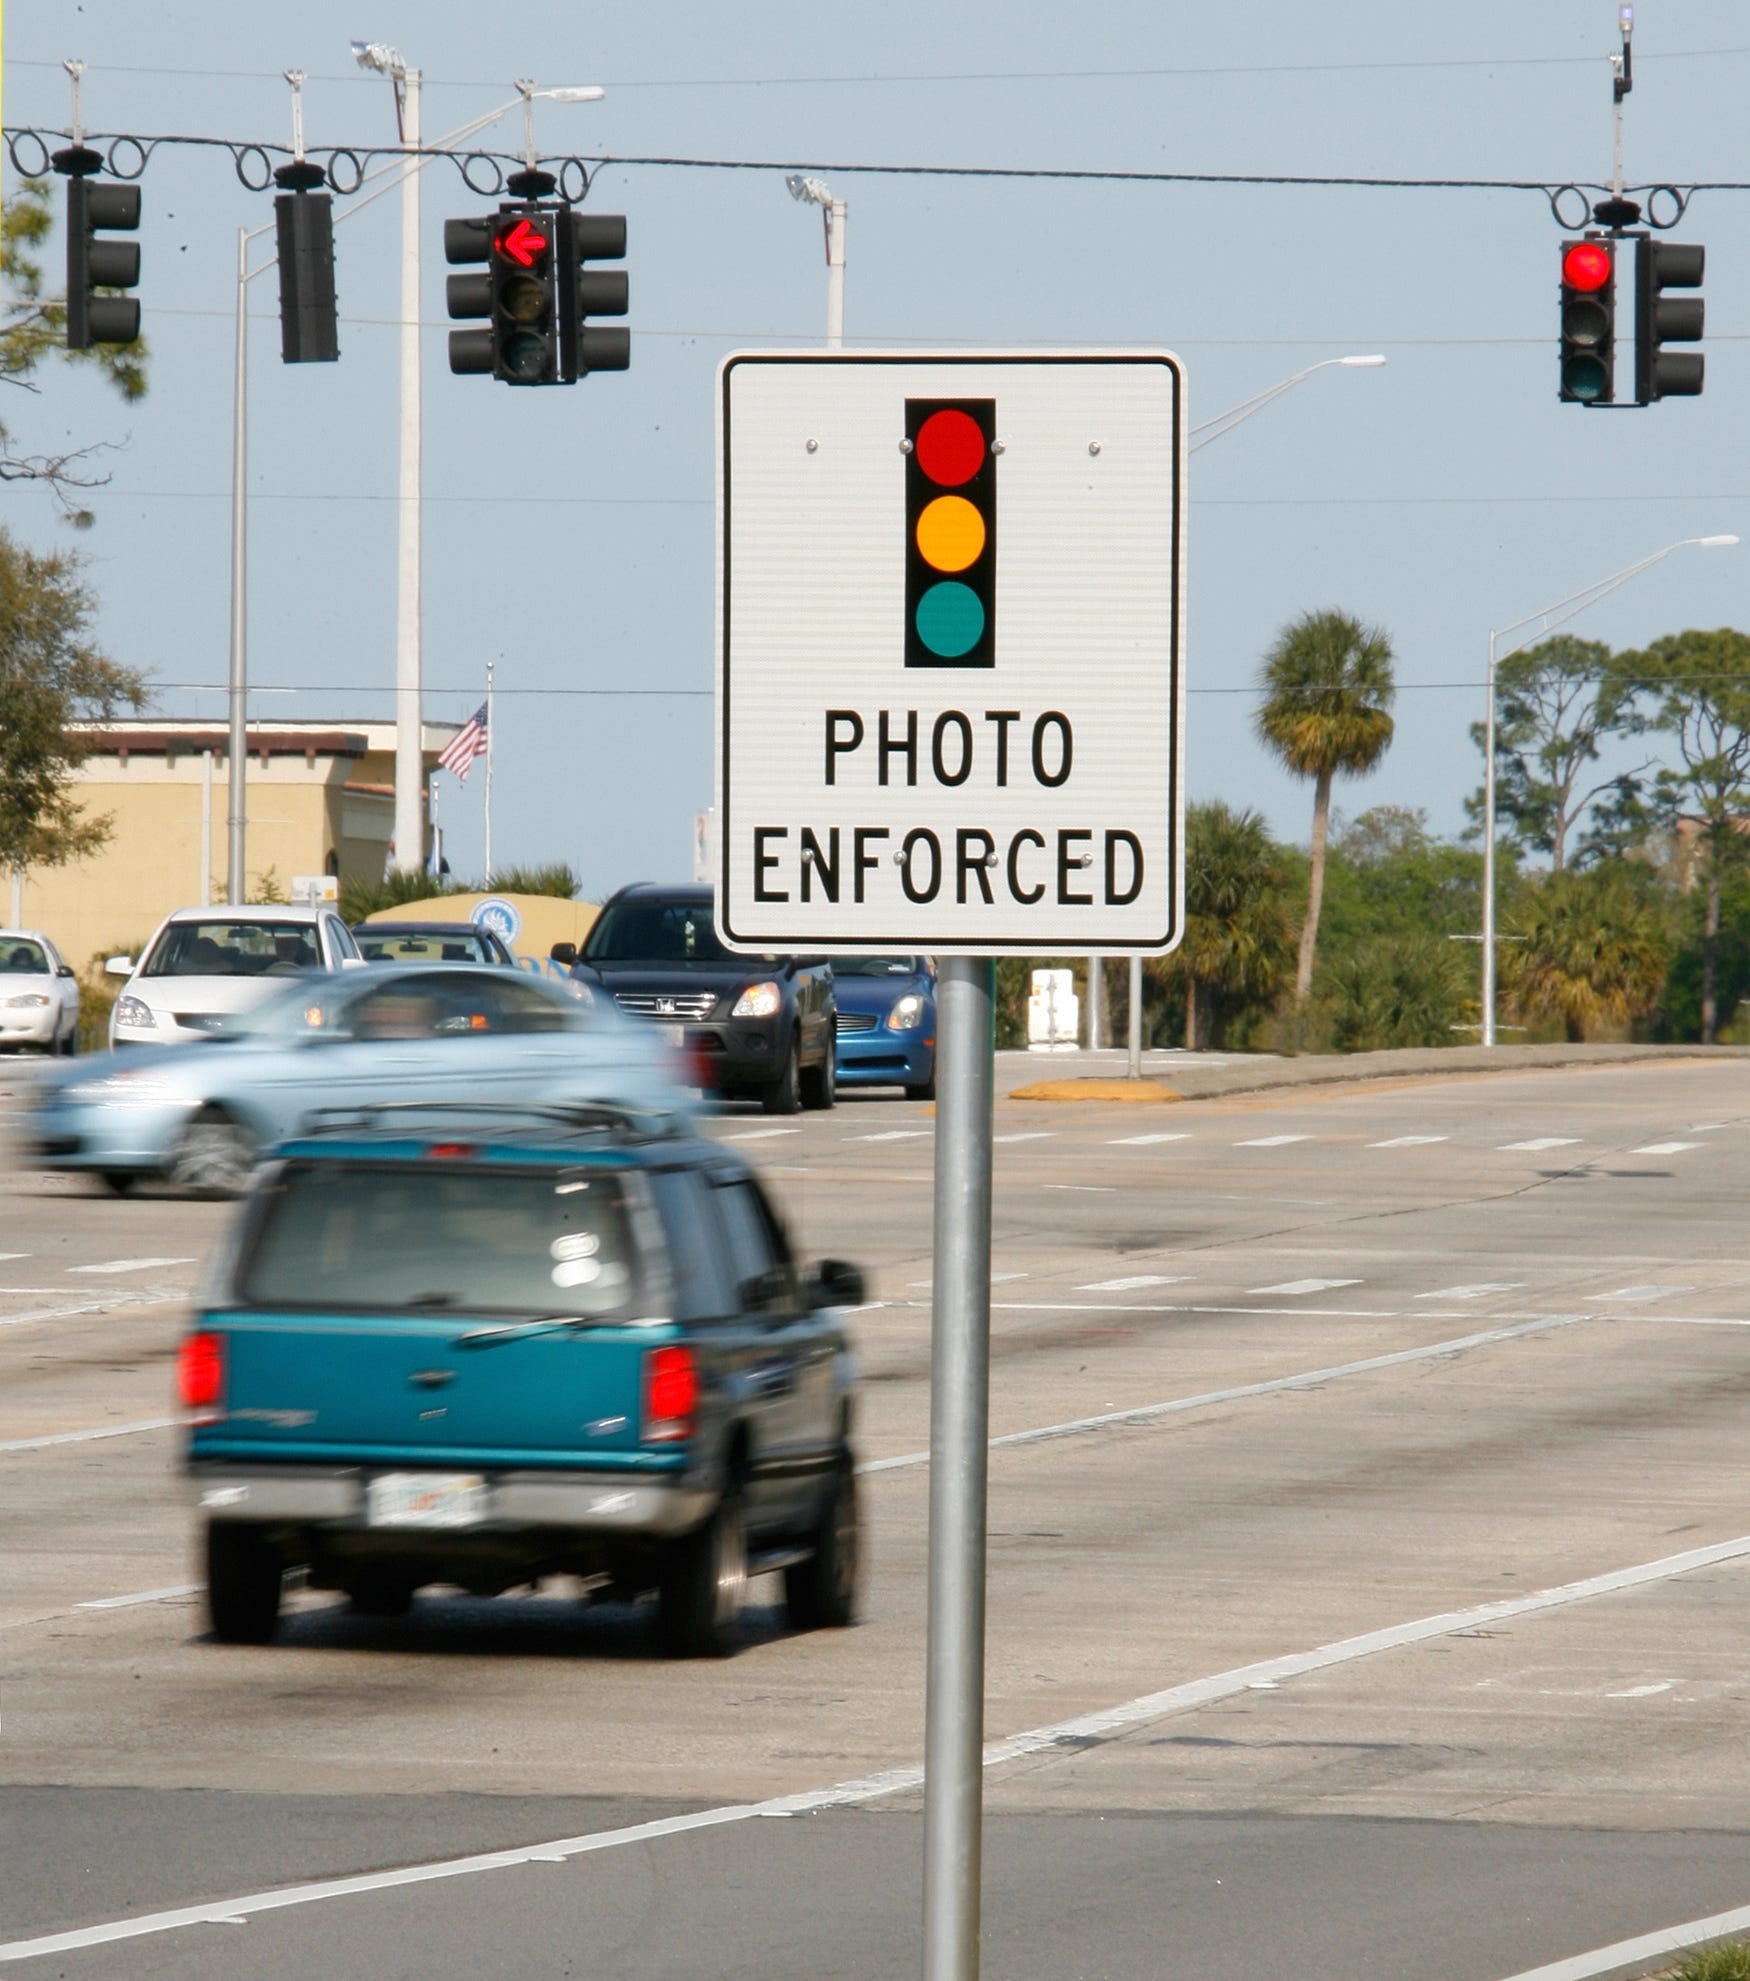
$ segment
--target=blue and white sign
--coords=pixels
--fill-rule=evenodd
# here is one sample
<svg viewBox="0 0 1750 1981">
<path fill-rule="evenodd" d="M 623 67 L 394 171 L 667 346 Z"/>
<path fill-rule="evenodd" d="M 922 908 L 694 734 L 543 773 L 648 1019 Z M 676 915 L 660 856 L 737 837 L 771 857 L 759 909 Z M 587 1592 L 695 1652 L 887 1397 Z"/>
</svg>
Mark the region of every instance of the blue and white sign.
<svg viewBox="0 0 1750 1981">
<path fill-rule="evenodd" d="M 508 947 L 514 948 L 522 928 L 522 916 L 512 903 L 500 897 L 490 897 L 480 902 L 471 913 L 470 920 L 475 926 L 484 928 L 499 936 Z"/>
</svg>

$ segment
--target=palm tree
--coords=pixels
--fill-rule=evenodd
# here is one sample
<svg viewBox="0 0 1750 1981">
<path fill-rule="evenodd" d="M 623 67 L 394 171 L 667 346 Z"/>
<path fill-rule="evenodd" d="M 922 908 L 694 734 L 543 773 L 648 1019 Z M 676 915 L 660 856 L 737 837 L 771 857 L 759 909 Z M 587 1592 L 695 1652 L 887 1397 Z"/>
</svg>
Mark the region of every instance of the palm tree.
<svg viewBox="0 0 1750 1981">
<path fill-rule="evenodd" d="M 1670 935 L 1658 903 L 1618 866 L 1550 873 L 1506 919 L 1507 934 L 1519 938 L 1502 946 L 1503 985 L 1522 1016 L 1560 1019 L 1569 1042 L 1582 1042 L 1602 1024 L 1622 1025 L 1653 1010 L 1663 988 L 1670 958 Z"/>
<path fill-rule="evenodd" d="M 1357 776 L 1372 771 L 1392 740 L 1395 725 L 1388 711 L 1395 695 L 1392 645 L 1383 628 L 1365 626 L 1348 613 L 1330 609 L 1302 614 L 1281 631 L 1267 656 L 1259 682 L 1264 699 L 1254 721 L 1258 737 L 1295 775 L 1316 780 L 1307 910 L 1301 932 L 1296 981 L 1296 1000 L 1305 1001 L 1312 980 L 1323 888 L 1331 786 L 1335 773 Z"/>
<path fill-rule="evenodd" d="M 1183 942 L 1158 972 L 1164 979 L 1182 981 L 1186 994 L 1185 1047 L 1193 1051 L 1203 1044 L 1221 999 L 1273 1000 L 1281 986 L 1293 940 L 1283 889 L 1287 878 L 1263 817 L 1255 811 L 1236 812 L 1220 801 L 1189 806 L 1186 823 L 1186 916 Z"/>
</svg>

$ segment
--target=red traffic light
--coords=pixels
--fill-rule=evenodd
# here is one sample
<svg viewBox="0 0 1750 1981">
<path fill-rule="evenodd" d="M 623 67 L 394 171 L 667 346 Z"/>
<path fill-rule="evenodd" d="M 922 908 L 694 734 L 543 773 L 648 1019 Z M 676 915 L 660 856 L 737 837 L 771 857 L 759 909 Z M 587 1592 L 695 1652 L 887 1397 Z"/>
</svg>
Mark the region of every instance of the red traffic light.
<svg viewBox="0 0 1750 1981">
<path fill-rule="evenodd" d="M 1562 281 L 1567 288 L 1586 293 L 1595 292 L 1605 287 L 1611 279 L 1614 265 L 1609 250 L 1598 242 L 1580 241 L 1569 248 L 1564 255 L 1562 265 Z"/>
<path fill-rule="evenodd" d="M 550 243 L 545 233 L 524 215 L 520 215 L 495 231 L 492 244 L 494 252 L 502 259 L 525 269 L 532 269 L 549 251 Z"/>
</svg>

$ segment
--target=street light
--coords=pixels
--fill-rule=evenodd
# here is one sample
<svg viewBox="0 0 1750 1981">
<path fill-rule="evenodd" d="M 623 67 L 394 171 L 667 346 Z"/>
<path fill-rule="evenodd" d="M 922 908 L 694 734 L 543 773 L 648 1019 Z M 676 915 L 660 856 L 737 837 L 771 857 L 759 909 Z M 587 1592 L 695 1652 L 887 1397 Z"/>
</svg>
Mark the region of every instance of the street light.
<svg viewBox="0 0 1750 1981">
<path fill-rule="evenodd" d="M 1496 1003 L 1495 758 L 1497 662 L 1524 648 L 1532 637 L 1542 639 L 1678 549 L 1686 547 L 1734 547 L 1741 541 L 1735 534 L 1717 534 L 1677 541 L 1607 577 L 1589 585 L 1550 606 L 1490 632 L 1486 692 L 1485 750 L 1483 920 L 1482 936 L 1481 1044 L 1492 1047 L 1496 1042 Z M 1502 652 L 1497 646 L 1501 638 L 1535 625 L 1536 633 L 1515 641 Z"/>
<path fill-rule="evenodd" d="M 826 349 L 840 349 L 843 342 L 846 203 L 833 197 L 824 183 L 817 178 L 802 174 L 788 174 L 785 183 L 792 196 L 800 202 L 818 205 L 822 209 L 828 277 Z"/>
<path fill-rule="evenodd" d="M 1188 452 L 1193 453 L 1228 434 L 1254 414 L 1309 377 L 1326 368 L 1371 369 L 1384 366 L 1388 361 L 1383 354 L 1358 354 L 1326 359 L 1310 365 L 1191 429 Z M 1138 1080 L 1141 1075 L 1142 959 L 1136 955 L 1130 959 L 1127 1039 L 1128 1077 Z"/>
</svg>

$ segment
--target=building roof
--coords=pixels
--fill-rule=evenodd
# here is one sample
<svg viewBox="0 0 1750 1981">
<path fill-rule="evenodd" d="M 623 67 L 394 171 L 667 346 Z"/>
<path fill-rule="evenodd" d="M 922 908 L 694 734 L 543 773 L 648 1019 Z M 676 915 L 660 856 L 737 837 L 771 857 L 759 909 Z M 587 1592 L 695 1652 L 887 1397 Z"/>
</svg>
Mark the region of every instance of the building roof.
<svg viewBox="0 0 1750 1981">
<path fill-rule="evenodd" d="M 155 718 L 123 718 L 102 722 L 78 722 L 68 726 L 89 740 L 97 755 L 178 755 L 211 750 L 222 756 L 230 748 L 228 727 L 210 721 Z M 395 751 L 396 724 L 379 722 L 309 723 L 251 719 L 247 728 L 249 754 L 256 756 L 326 755 L 352 757 Z M 422 754 L 440 753 L 462 725 L 427 722 L 422 725 Z"/>
</svg>

